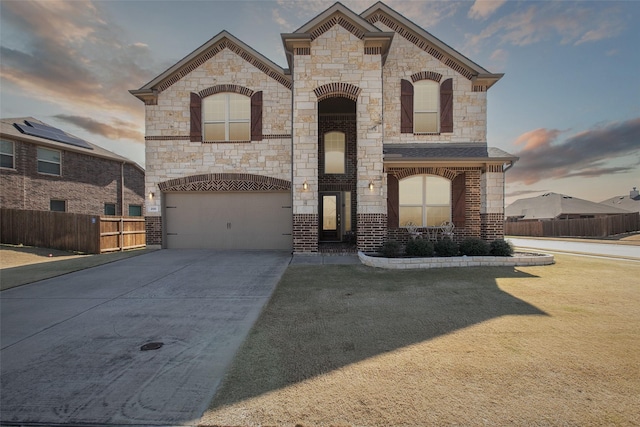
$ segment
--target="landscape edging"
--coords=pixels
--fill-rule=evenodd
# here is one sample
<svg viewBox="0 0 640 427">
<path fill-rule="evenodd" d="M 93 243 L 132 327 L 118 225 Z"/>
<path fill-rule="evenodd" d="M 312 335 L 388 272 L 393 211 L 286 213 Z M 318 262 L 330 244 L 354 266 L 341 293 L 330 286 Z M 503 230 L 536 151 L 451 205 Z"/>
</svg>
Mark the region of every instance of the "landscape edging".
<svg viewBox="0 0 640 427">
<path fill-rule="evenodd" d="M 538 266 L 554 264 L 554 256 L 550 254 L 529 254 L 515 253 L 512 257 L 496 256 L 469 256 L 447 257 L 405 258 L 390 258 L 371 256 L 359 251 L 358 256 L 362 264 L 373 267 L 391 269 L 429 269 L 434 268 L 457 267 L 512 266 Z"/>
</svg>

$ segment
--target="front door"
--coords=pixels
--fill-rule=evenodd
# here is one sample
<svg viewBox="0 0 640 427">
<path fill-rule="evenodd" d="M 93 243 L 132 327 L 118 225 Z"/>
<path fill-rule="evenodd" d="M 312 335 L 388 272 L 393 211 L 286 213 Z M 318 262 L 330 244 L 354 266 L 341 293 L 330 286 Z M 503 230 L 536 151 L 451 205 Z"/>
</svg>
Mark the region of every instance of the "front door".
<svg viewBox="0 0 640 427">
<path fill-rule="evenodd" d="M 321 214 L 320 223 L 320 241 L 331 242 L 338 242 L 342 240 L 341 224 L 342 220 L 342 209 L 341 192 L 322 192 L 320 195 L 320 210 Z"/>
</svg>

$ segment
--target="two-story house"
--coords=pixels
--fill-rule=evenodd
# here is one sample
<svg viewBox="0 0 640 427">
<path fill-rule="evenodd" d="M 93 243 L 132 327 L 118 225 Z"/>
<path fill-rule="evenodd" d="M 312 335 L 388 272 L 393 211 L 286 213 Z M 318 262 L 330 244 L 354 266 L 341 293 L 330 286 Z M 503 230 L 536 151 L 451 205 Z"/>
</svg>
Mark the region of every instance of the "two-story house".
<svg viewBox="0 0 640 427">
<path fill-rule="evenodd" d="M 285 70 L 224 30 L 132 94 L 146 103 L 146 213 L 148 244 L 178 247 L 290 249 L 297 253 L 321 252 L 324 243 L 354 241 L 359 251 L 374 251 L 386 240 L 407 240 L 407 226 L 430 227 L 453 221 L 455 240 L 473 236 L 491 240 L 503 237 L 504 205 L 504 174 L 517 158 L 487 144 L 487 90 L 503 76 L 487 71 L 380 1 L 359 15 L 338 2 L 294 32 L 281 35 L 289 67 Z"/>
</svg>

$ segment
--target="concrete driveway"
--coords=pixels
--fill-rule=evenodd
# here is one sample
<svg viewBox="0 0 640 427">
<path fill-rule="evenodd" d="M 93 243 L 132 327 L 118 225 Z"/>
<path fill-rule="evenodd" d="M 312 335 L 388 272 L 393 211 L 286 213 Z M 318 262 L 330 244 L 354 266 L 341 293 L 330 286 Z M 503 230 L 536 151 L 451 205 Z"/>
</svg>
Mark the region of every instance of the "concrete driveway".
<svg viewBox="0 0 640 427">
<path fill-rule="evenodd" d="M 219 384 L 225 371 L 291 260 L 291 255 L 284 252 L 189 250 L 161 250 L 147 254 L 4 291 L 0 294 L 1 336 L 0 394 L 1 422 L 16 424 L 33 423 L 48 424 L 193 425 L 197 423 Z M 159 349 L 141 350 L 148 343 L 163 343 Z"/>
</svg>

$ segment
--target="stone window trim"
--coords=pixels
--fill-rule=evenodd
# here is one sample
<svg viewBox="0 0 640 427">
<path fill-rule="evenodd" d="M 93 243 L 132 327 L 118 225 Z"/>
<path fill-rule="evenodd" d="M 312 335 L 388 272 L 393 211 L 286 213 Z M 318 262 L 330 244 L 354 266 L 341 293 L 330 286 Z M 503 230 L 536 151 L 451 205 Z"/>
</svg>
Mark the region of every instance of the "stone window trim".
<svg viewBox="0 0 640 427">
<path fill-rule="evenodd" d="M 5 169 L 15 170 L 15 143 L 12 141 L 2 139 L 0 149 L 0 157 L 1 159 L 0 164 L 0 168 Z"/>
<path fill-rule="evenodd" d="M 405 79 L 401 79 L 400 101 L 401 117 L 401 133 L 421 134 L 438 135 L 444 133 L 452 133 L 454 125 L 453 120 L 453 79 L 449 78 L 440 83 L 439 98 L 440 103 L 439 120 L 439 132 L 419 133 L 414 132 L 414 86 L 412 82 Z M 433 73 L 428 71 L 424 71 L 419 73 L 413 74 L 418 78 L 413 82 L 426 79 L 440 82 L 434 78 L 439 73 Z M 425 77 L 424 79 L 419 77 Z"/>
<path fill-rule="evenodd" d="M 192 142 L 212 143 L 210 142 L 249 142 L 247 141 L 204 141 L 202 110 L 202 99 L 208 96 L 221 93 L 236 93 L 244 95 L 250 98 L 250 123 L 251 141 L 263 141 L 262 129 L 263 101 L 263 91 L 254 91 L 250 89 L 239 85 L 230 84 L 211 86 L 198 92 L 190 92 L 190 131 L 189 140 Z"/>
</svg>

